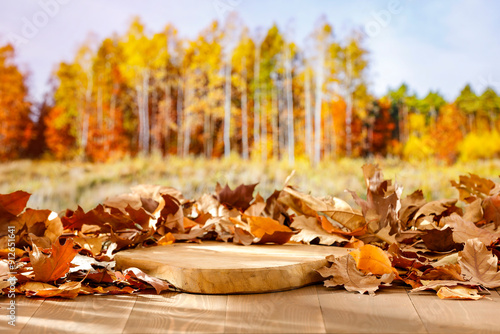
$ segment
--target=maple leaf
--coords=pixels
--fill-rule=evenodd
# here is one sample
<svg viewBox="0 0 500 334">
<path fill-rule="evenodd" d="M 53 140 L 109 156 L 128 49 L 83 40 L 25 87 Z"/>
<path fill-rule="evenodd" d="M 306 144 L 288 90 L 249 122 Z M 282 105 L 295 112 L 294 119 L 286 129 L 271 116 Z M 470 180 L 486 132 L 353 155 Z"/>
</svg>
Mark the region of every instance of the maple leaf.
<svg viewBox="0 0 500 334">
<path fill-rule="evenodd" d="M 317 270 L 323 278 L 334 276 L 323 283 L 327 287 L 335 287 L 341 285 L 348 291 L 363 293 L 367 292 L 372 296 L 382 283 L 390 283 L 394 278 L 394 273 L 386 274 L 379 278 L 373 275 L 368 275 L 358 270 L 355 259 L 350 254 L 337 258 L 331 257 L 326 257 L 331 263 L 330 267 L 325 266 Z"/>
<path fill-rule="evenodd" d="M 463 243 L 467 242 L 467 240 L 476 238 L 486 245 L 489 245 L 495 241 L 500 237 L 500 233 L 492 232 L 488 230 L 477 227 L 473 222 L 467 221 L 456 213 L 453 213 L 451 216 L 445 217 L 441 219 L 441 223 L 448 225 L 453 229 L 453 238 L 455 242 L 459 243 Z"/>
<path fill-rule="evenodd" d="M 157 278 L 149 275 L 145 273 L 141 270 L 137 268 L 133 267 L 131 268 L 125 269 L 122 273 L 127 276 L 134 277 L 141 281 L 146 283 L 152 286 L 156 290 L 157 294 L 161 293 L 163 291 L 168 290 L 172 290 L 175 288 L 171 284 L 166 281 Z"/>
<path fill-rule="evenodd" d="M 227 184 L 223 189 L 218 192 L 217 197 L 220 203 L 225 205 L 229 208 L 235 208 L 241 210 L 242 212 L 246 211 L 250 207 L 250 203 L 253 199 L 253 194 L 254 190 L 258 183 L 254 184 L 248 185 L 240 185 L 232 191 Z"/>
<path fill-rule="evenodd" d="M 49 255 L 46 255 L 40 251 L 35 245 L 29 255 L 30 261 L 35 274 L 35 278 L 37 281 L 46 282 L 54 281 L 64 276 L 69 271 L 71 262 L 78 252 L 78 250 L 74 248 L 75 244 L 72 239 L 67 239 L 63 246 L 60 244 L 61 239 L 53 243 Z"/>
<path fill-rule="evenodd" d="M 319 199 L 307 194 L 302 193 L 289 186 L 285 186 L 283 192 L 291 196 L 291 200 L 286 197 L 280 197 L 279 200 L 294 210 L 297 214 L 309 216 L 316 216 L 318 212 L 324 214 L 352 231 L 365 225 L 365 219 L 361 214 L 344 201 L 338 198 L 327 197 Z"/>
<path fill-rule="evenodd" d="M 315 217 L 298 216 L 294 217 L 293 221 L 290 226 L 292 228 L 299 231 L 299 233 L 292 236 L 291 240 L 295 242 L 303 242 L 310 245 L 310 242 L 317 238 L 319 239 L 319 243 L 325 245 L 331 245 L 335 243 L 342 243 L 350 240 L 344 236 L 336 234 L 332 234 L 325 231 L 321 226 L 317 218 Z"/>
<path fill-rule="evenodd" d="M 482 178 L 477 175 L 473 174 L 469 174 L 469 176 L 463 175 L 459 176 L 459 182 L 451 181 L 452 186 L 456 188 L 459 192 L 459 196 L 462 201 L 470 202 L 477 198 L 484 198 L 492 194 L 492 190 L 494 190 L 496 185 L 494 182 L 488 179 Z"/>
<path fill-rule="evenodd" d="M 48 298 L 55 297 L 68 298 L 72 299 L 77 297 L 81 289 L 81 282 L 68 282 L 61 285 L 57 287 L 46 283 L 36 282 L 26 282 L 21 286 L 21 290 L 24 291 L 27 297 L 38 296 L 36 297 Z"/>
<path fill-rule="evenodd" d="M 284 244 L 290 240 L 294 233 L 289 227 L 282 225 L 277 221 L 267 217 L 263 217 L 245 216 L 244 214 L 243 218 L 247 220 L 249 225 L 250 231 L 256 238 L 261 239 L 260 242 L 263 243 L 271 243 Z"/>
<path fill-rule="evenodd" d="M 459 252 L 458 262 L 466 279 L 473 283 L 484 286 L 487 288 L 495 288 L 500 287 L 500 273 L 498 270 L 498 258 L 489 251 L 487 249 L 484 243 L 477 239 L 470 239 L 465 244 L 463 251 Z"/>
<path fill-rule="evenodd" d="M 486 295 L 478 295 L 478 290 L 473 288 L 469 288 L 462 286 L 456 286 L 454 287 L 442 287 L 438 290 L 437 295 L 440 299 L 447 299 L 470 300 L 477 300 L 482 299 Z"/>
<path fill-rule="evenodd" d="M 77 230 L 81 230 L 85 225 L 92 226 L 96 226 L 98 231 L 105 233 L 109 233 L 111 229 L 118 230 L 133 228 L 137 229 L 137 225 L 135 223 L 130 217 L 119 210 L 111 211 L 114 213 L 107 212 L 103 205 L 99 204 L 97 207 L 85 213 L 79 205 L 76 211 L 67 210 L 65 216 L 61 217 L 64 229 Z"/>
<path fill-rule="evenodd" d="M 492 222 L 494 223 L 496 228 L 500 225 L 500 194 L 495 196 L 490 196 L 484 199 L 482 205 L 482 206 L 484 213 L 484 219 L 487 223 Z"/>
<path fill-rule="evenodd" d="M 376 246 L 372 245 L 365 245 L 358 249 L 353 250 L 350 254 L 356 261 L 357 268 L 361 270 L 366 273 L 371 273 L 375 275 L 379 275 L 388 274 L 394 271 L 390 260 L 386 253 L 380 248 Z"/>
</svg>

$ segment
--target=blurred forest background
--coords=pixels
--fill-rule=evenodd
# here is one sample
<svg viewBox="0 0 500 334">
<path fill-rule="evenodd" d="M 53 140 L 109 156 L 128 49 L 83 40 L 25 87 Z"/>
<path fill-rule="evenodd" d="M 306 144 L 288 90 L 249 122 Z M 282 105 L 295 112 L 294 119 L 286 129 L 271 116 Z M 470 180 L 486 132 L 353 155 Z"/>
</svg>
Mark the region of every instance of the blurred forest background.
<svg viewBox="0 0 500 334">
<path fill-rule="evenodd" d="M 425 188 L 427 196 L 433 198 L 456 195 L 440 191 L 449 185 L 447 178 L 474 171 L 485 177 L 497 177 L 500 171 L 500 97 L 491 86 L 476 92 L 467 84 L 453 100 L 446 100 L 437 90 L 420 97 L 412 91 L 411 84 L 404 84 L 380 97 L 370 94 L 367 70 L 370 65 L 369 50 L 364 47 L 363 33 L 355 30 L 346 38 L 337 39 L 332 24 L 320 17 L 305 44 L 294 41 L 293 27 L 281 29 L 276 25 L 252 31 L 233 13 L 224 22 L 214 21 L 194 39 L 181 38 L 177 27 L 169 24 L 161 31 L 151 31 L 139 17 L 134 18 L 127 30 L 101 40 L 90 34 L 70 62 L 61 62 L 55 68 L 50 84 L 51 90 L 40 104 L 30 102 L 27 81 L 30 75 L 16 64 L 16 48 L 8 44 L 0 47 L 0 149 L 1 193 L 21 188 L 36 192 L 33 201 L 38 206 L 50 205 L 59 209 L 77 203 L 85 206 L 138 182 L 162 183 L 179 187 L 193 196 L 214 186 L 217 181 L 233 184 L 262 182 L 261 192 L 270 193 L 293 168 L 298 170 L 298 183 L 311 190 L 337 195 L 347 187 L 357 191 L 363 188 L 360 165 L 367 159 L 378 161 L 390 171 L 411 183 L 410 188 Z M 455 169 L 445 167 L 459 163 Z M 59 178 L 58 186 L 50 183 Z M 435 177 L 427 177 L 432 170 Z"/>
</svg>

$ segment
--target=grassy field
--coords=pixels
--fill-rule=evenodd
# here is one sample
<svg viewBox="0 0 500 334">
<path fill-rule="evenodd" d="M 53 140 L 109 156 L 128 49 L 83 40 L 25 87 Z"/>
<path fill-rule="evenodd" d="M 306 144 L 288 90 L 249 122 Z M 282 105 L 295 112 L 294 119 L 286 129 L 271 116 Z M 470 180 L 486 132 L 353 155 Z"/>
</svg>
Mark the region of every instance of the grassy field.
<svg viewBox="0 0 500 334">
<path fill-rule="evenodd" d="M 343 191 L 349 189 L 364 195 L 365 191 L 361 167 L 367 161 L 360 159 L 344 159 L 336 161 L 324 162 L 315 168 L 305 161 L 298 161 L 294 167 L 289 166 L 286 162 L 270 161 L 264 164 L 258 161 L 243 161 L 237 158 L 210 160 L 195 158 L 182 159 L 138 158 L 103 164 L 72 162 L 32 161 L 27 160 L 15 161 L 0 164 L 0 193 L 4 194 L 17 190 L 24 190 L 33 194 L 28 205 L 33 208 L 48 209 L 60 212 L 67 208 L 75 209 L 78 204 L 86 210 L 90 209 L 108 197 L 128 191 L 131 186 L 143 183 L 167 185 L 181 190 L 187 198 L 195 198 L 205 192 L 212 192 L 217 182 L 233 187 L 243 183 L 259 183 L 256 189 L 265 197 L 270 195 L 274 189 L 281 189 L 284 181 L 293 169 L 297 172 L 290 183 L 314 195 L 322 196 L 326 195 L 337 196 L 353 204 L 350 195 Z M 422 189 L 428 199 L 451 198 L 457 197 L 457 193 L 448 180 L 457 180 L 459 175 L 473 173 L 499 182 L 500 168 L 500 160 L 479 161 L 448 166 L 437 162 L 428 162 L 416 164 L 389 159 L 369 161 L 380 164 L 386 178 L 391 178 L 404 186 L 403 196 L 417 189 Z"/>
</svg>

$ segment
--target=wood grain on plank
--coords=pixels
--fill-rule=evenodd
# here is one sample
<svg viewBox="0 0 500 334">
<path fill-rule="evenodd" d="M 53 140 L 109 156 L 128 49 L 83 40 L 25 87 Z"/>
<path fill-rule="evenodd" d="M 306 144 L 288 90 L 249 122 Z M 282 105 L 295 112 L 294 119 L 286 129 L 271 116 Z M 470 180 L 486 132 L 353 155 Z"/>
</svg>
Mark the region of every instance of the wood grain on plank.
<svg viewBox="0 0 500 334">
<path fill-rule="evenodd" d="M 325 257 L 332 254 L 341 255 L 346 255 L 350 251 L 345 248 L 291 244 L 279 245 L 256 245 L 246 246 L 217 242 L 205 242 L 201 244 L 183 243 L 164 246 L 158 246 L 145 249 L 136 249 L 119 252 L 115 257 L 118 269 L 136 267 L 151 275 L 168 281 L 178 288 L 187 292 L 208 294 L 247 293 L 278 291 L 301 287 L 312 283 L 322 281 L 321 277 L 315 270 L 327 264 Z"/>
<path fill-rule="evenodd" d="M 476 301 L 442 300 L 437 297 L 435 292 L 424 292 L 409 293 L 410 298 L 425 326 L 430 333 L 500 333 L 500 318 L 499 314 L 500 306 L 500 296 L 492 290 L 492 294 L 487 296 L 490 300 L 484 298 Z"/>
<path fill-rule="evenodd" d="M 324 333 L 325 330 L 317 295 L 314 285 L 299 289 L 283 292 L 247 295 L 229 295 L 226 316 L 226 322 L 225 333 Z"/>
<path fill-rule="evenodd" d="M 15 326 L 12 326 L 7 323 L 10 319 L 6 316 L 11 312 L 6 308 L 10 307 L 11 298 L 2 298 L 0 301 L 0 306 L 2 311 L 2 315 L 0 323 L 0 332 L 11 333 L 16 333 L 23 329 L 23 328 L 27 323 L 43 302 L 44 300 L 40 298 L 28 298 L 24 296 L 17 296 L 12 300 L 15 300 Z"/>
<path fill-rule="evenodd" d="M 200 332 L 209 333 L 223 333 L 226 309 L 227 296 L 215 295 L 197 295 L 182 293 L 166 293 L 159 295 L 139 295 L 133 309 L 125 326 L 124 333 L 179 333 L 177 332 L 190 333 Z"/>
<path fill-rule="evenodd" d="M 424 326 L 420 320 L 404 288 L 398 287 L 383 288 L 376 292 L 375 296 L 350 292 L 348 292 L 343 289 L 328 289 L 323 286 L 317 286 L 318 295 L 325 323 L 326 333 L 349 333 L 353 332 L 360 333 L 425 333 L 426 331 Z"/>
<path fill-rule="evenodd" d="M 58 298 L 54 298 L 46 299 L 43 303 L 33 315 L 21 333 L 101 333 L 122 333 L 130 313 L 137 297 L 136 295 L 126 295 L 110 296 L 104 295 L 98 296 L 92 295 L 90 296 L 80 296 L 73 300 Z"/>
</svg>

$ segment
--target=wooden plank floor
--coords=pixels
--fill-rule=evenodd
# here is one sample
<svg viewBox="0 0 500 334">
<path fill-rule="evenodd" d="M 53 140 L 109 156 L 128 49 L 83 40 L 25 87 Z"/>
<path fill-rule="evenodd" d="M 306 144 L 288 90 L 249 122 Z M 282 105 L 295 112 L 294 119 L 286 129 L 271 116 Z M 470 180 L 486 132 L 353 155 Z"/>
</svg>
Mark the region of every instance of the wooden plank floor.
<svg viewBox="0 0 500 334">
<path fill-rule="evenodd" d="M 273 293 L 248 295 L 198 295 L 179 293 L 167 293 L 159 295 L 95 296 L 81 296 L 74 300 L 56 299 L 33 299 L 17 296 L 17 326 L 13 328 L 7 324 L 6 314 L 7 298 L 0 299 L 1 316 L 0 333 L 222 333 L 383 333 L 500 333 L 500 296 L 498 291 L 492 290 L 488 300 L 469 301 L 440 300 L 434 293 L 426 292 L 412 294 L 402 287 L 383 288 L 375 297 L 348 292 L 342 289 L 327 289 L 320 285 L 290 291 Z"/>
</svg>

